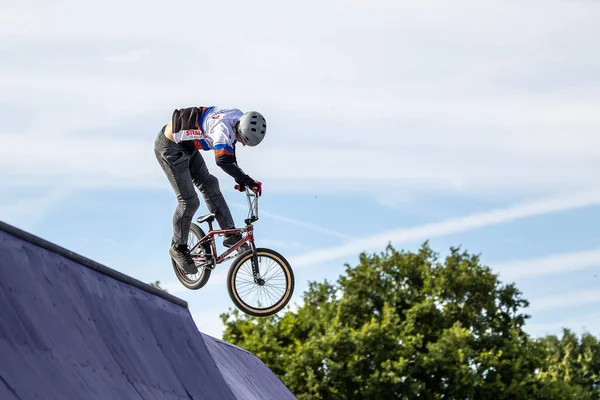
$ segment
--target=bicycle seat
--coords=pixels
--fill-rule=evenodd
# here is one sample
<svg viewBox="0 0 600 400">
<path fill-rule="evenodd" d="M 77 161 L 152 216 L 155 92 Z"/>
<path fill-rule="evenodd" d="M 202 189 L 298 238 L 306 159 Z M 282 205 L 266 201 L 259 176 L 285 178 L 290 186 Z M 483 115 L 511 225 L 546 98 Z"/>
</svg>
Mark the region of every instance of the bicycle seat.
<svg viewBox="0 0 600 400">
<path fill-rule="evenodd" d="M 197 222 L 200 223 L 206 222 L 209 223 L 213 222 L 215 218 L 215 214 L 213 213 L 211 213 L 197 218 Z"/>
</svg>

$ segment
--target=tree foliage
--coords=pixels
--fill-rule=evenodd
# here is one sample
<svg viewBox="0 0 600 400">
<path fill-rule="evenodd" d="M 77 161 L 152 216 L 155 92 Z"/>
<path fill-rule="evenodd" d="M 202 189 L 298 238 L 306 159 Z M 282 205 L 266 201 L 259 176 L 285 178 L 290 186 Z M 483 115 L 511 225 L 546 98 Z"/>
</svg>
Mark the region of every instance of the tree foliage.
<svg viewBox="0 0 600 400">
<path fill-rule="evenodd" d="M 235 310 L 221 316 L 226 327 L 223 339 L 255 353 L 300 400 L 317 399 L 558 399 L 598 399 L 599 344 L 595 338 L 586 335 L 581 343 L 569 332 L 561 340 L 551 337 L 538 341 L 530 338 L 523 329 L 528 316 L 521 311 L 529 305 L 514 284 L 502 284 L 490 268 L 481 265 L 479 257 L 453 247 L 442 262 L 426 241 L 417 252 L 396 251 L 390 244 L 382 254 L 360 254 L 357 267 L 346 266 L 345 273 L 335 282 L 311 282 L 303 297 L 303 304 L 295 311 L 268 318 L 251 318 Z"/>
<path fill-rule="evenodd" d="M 538 375 L 541 380 L 555 384 L 561 384 L 583 388 L 588 397 L 584 396 L 580 398 L 600 399 L 600 344 L 599 339 L 588 333 L 583 334 L 580 340 L 570 329 L 563 329 L 562 337 L 559 338 L 553 334 L 539 340 L 540 345 L 544 348 L 543 365 Z"/>
</svg>

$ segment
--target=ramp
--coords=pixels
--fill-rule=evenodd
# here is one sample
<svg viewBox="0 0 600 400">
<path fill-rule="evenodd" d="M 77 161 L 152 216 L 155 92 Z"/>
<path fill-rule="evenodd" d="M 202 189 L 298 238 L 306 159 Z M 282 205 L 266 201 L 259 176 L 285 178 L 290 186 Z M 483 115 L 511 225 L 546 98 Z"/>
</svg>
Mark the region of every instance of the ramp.
<svg viewBox="0 0 600 400">
<path fill-rule="evenodd" d="M 184 301 L 160 290 L 0 221 L 0 400 L 49 399 L 65 400 L 70 399 L 102 400 L 133 399 L 211 399 L 264 399 L 283 400 L 296 398 L 254 354 L 199 332 Z"/>
</svg>

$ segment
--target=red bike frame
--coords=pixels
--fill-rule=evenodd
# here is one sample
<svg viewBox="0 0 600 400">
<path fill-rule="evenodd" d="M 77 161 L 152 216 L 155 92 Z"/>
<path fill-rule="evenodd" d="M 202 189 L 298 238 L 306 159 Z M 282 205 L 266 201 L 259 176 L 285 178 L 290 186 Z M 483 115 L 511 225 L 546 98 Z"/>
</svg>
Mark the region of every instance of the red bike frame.
<svg viewBox="0 0 600 400">
<path fill-rule="evenodd" d="M 249 206 L 249 215 L 245 222 L 246 226 L 242 228 L 222 229 L 213 229 L 212 222 L 208 222 L 209 230 L 206 235 L 190 248 L 190 253 L 199 246 L 204 246 L 206 252 L 210 251 L 214 259 L 213 267 L 228 259 L 231 254 L 246 242 L 250 243 L 250 247 L 255 254 L 253 223 L 258 220 L 258 194 L 254 193 L 250 189 L 246 188 L 246 192 Z M 242 233 L 243 238 L 225 251 L 219 255 L 216 246 L 215 237 L 229 233 Z M 255 262 L 255 257 L 253 257 L 253 270 Z M 192 257 L 196 256 L 192 253 Z M 255 199 L 251 200 L 252 196 Z"/>
<path fill-rule="evenodd" d="M 254 243 L 253 226 L 250 224 L 243 228 L 238 228 L 222 230 L 220 229 L 214 230 L 210 226 L 209 232 L 194 245 L 190 250 L 190 253 L 199 246 L 203 245 L 206 240 L 208 240 L 212 254 L 214 258 L 215 264 L 219 264 L 225 260 L 232 252 L 236 250 L 245 243 L 248 242 L 252 244 Z M 231 233 L 237 233 L 235 232 L 247 233 L 242 239 L 222 253 L 218 255 L 215 240 L 215 236 Z"/>
</svg>

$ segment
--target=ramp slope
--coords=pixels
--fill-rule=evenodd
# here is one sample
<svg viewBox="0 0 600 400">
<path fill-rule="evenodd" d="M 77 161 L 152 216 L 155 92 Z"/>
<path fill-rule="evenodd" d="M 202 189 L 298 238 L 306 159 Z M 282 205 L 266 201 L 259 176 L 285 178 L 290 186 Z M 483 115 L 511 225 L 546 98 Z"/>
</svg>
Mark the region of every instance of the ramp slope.
<svg viewBox="0 0 600 400">
<path fill-rule="evenodd" d="M 198 332 L 184 301 L 150 286 L 4 223 L 0 222 L 0 398 L 5 399 L 219 399 L 296 399 L 274 374 L 255 356 L 244 350 Z"/>
</svg>

